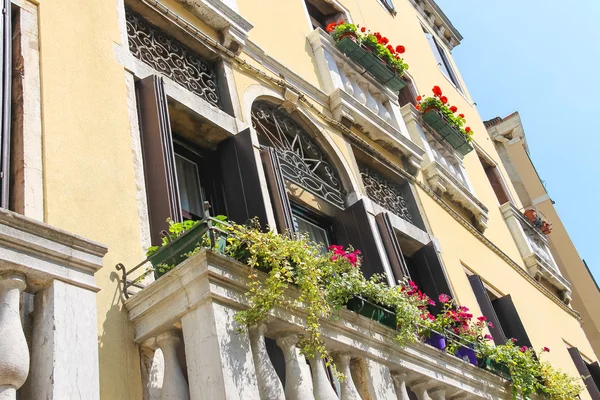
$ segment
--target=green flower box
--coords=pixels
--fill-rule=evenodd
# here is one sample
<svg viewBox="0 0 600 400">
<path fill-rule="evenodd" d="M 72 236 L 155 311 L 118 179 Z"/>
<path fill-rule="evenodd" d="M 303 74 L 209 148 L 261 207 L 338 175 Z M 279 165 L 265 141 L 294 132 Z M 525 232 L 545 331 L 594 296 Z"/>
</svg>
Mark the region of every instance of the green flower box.
<svg viewBox="0 0 600 400">
<path fill-rule="evenodd" d="M 511 380 L 510 370 L 506 365 L 502 364 L 490 359 L 480 359 L 478 364 L 480 368 L 485 369 L 507 380 Z"/>
<path fill-rule="evenodd" d="M 462 133 L 453 127 L 449 125 L 448 121 L 435 109 L 429 109 L 422 115 L 424 121 L 441 135 L 444 140 L 445 140 L 463 157 L 470 152 L 473 151 L 473 146 L 470 144 Z"/>
<path fill-rule="evenodd" d="M 347 302 L 346 306 L 348 309 L 373 320 L 391 328 L 396 329 L 396 314 L 392 311 L 371 302 L 359 296 L 354 296 Z"/>
<path fill-rule="evenodd" d="M 336 43 L 336 47 L 348 57 L 364 68 L 377 80 L 388 87 L 395 92 L 400 91 L 407 83 L 396 73 L 382 60 L 370 51 L 360 45 L 350 38 L 346 37 Z"/>
</svg>

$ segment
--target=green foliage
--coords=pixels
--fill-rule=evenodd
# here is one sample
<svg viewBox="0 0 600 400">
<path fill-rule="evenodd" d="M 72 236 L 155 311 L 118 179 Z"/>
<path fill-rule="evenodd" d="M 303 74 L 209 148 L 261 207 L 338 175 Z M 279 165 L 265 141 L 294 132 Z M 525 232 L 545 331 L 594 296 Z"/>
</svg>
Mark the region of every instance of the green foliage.
<svg viewBox="0 0 600 400">
<path fill-rule="evenodd" d="M 356 33 L 357 29 L 356 25 L 349 23 L 342 23 L 338 25 L 331 25 L 330 23 L 329 27 L 332 28 L 335 26 L 335 28 L 331 33 L 332 36 L 334 40 L 338 41 L 341 36 L 346 33 L 351 32 Z"/>
<path fill-rule="evenodd" d="M 423 113 L 427 112 L 430 108 L 436 109 L 448 123 L 452 127 L 461 132 L 467 141 L 471 143 L 473 133 L 469 127 L 464 128 L 466 121 L 463 114 L 457 114 L 456 111 L 453 112 L 448 105 L 445 96 L 442 96 L 440 90 L 439 94 L 432 97 L 425 97 L 421 99 L 421 95 L 416 99 L 420 101 L 417 108 Z M 445 98 L 446 104 L 440 99 Z"/>
<path fill-rule="evenodd" d="M 552 365 L 545 361 L 541 361 L 539 368 L 540 368 L 540 378 L 538 392 L 553 400 L 568 400 L 577 398 L 580 392 L 584 389 L 580 382 L 580 378 L 573 377 L 565 373 L 559 369 L 555 369 Z"/>
</svg>

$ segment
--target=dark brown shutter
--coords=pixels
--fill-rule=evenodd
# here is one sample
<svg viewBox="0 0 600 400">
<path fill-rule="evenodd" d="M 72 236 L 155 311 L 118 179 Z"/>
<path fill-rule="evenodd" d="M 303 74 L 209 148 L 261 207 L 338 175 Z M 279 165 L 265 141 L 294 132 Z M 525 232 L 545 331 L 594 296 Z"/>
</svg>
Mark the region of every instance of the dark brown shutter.
<svg viewBox="0 0 600 400">
<path fill-rule="evenodd" d="M 517 339 L 516 345 L 523 346 L 532 347 L 532 345 L 514 304 L 510 295 L 507 295 L 491 301 L 493 307 L 504 332 L 507 338 L 513 338 Z"/>
<path fill-rule="evenodd" d="M 287 232 L 294 234 L 294 226 L 291 207 L 287 193 L 276 150 L 269 147 L 261 148 L 261 156 L 271 200 L 275 216 L 278 232 L 282 234 Z"/>
<path fill-rule="evenodd" d="M 570 355 L 577 369 L 583 380 L 590 395 L 593 400 L 600 400 L 600 392 L 589 370 L 578 349 L 574 347 L 568 349 Z"/>
<path fill-rule="evenodd" d="M 333 223 L 334 233 L 340 245 L 353 247 L 360 250 L 363 260 L 361 268 L 365 277 L 369 277 L 376 273 L 385 274 L 383 264 L 379 254 L 363 200 L 360 200 L 344 210 L 339 212 Z"/>
<path fill-rule="evenodd" d="M 505 335 L 500 322 L 482 281 L 480 277 L 476 275 L 473 275 L 468 278 L 478 303 L 483 314 L 493 326 L 493 328 L 489 328 L 492 336 L 496 345 L 505 344 L 507 339 Z"/>
<path fill-rule="evenodd" d="M 436 302 L 436 306 L 432 307 L 432 313 L 437 313 L 440 309 L 440 303 L 437 301 L 440 294 L 446 294 L 454 298 L 446 273 L 436 250 L 432 242 L 424 246 L 412 256 L 417 272 L 420 289 Z"/>
<path fill-rule="evenodd" d="M 8 209 L 9 205 L 10 173 L 11 112 L 12 54 L 12 35 L 11 0 L 1 0 L 2 16 L 0 24 L 1 35 L 2 35 L 0 46 L 1 63 L 0 101 L 0 160 L 0 207 Z"/>
<path fill-rule="evenodd" d="M 169 118 L 167 101 L 162 78 L 155 76 L 151 76 L 136 82 L 136 88 L 141 134 L 142 147 L 152 243 L 157 246 L 161 241 L 160 232 L 168 228 L 167 218 L 176 221 L 182 221 L 182 215 L 178 188 L 171 130 Z"/>
<path fill-rule="evenodd" d="M 392 270 L 396 281 L 401 280 L 406 277 L 410 277 L 408 270 L 401 248 L 387 212 L 380 212 L 375 218 L 380 235 Z"/>
<path fill-rule="evenodd" d="M 587 367 L 595 383 L 597 388 L 600 389 L 600 366 L 598 362 L 597 361 L 587 365 Z"/>
<path fill-rule="evenodd" d="M 250 128 L 248 128 L 219 144 L 218 150 L 220 157 L 223 176 L 223 183 L 227 208 L 227 215 L 229 219 L 239 223 L 244 223 L 256 216 L 264 229 L 267 225 L 268 221 L 259 178 L 258 166 L 253 147 Z"/>
</svg>

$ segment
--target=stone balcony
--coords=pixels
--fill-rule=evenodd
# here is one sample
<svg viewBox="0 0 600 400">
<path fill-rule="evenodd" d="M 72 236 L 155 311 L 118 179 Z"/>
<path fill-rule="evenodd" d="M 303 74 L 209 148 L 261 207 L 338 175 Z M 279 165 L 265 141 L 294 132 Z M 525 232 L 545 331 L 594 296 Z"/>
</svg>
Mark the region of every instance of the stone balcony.
<svg viewBox="0 0 600 400">
<path fill-rule="evenodd" d="M 488 210 L 477 198 L 469 181 L 461 159 L 450 145 L 445 141 L 423 121 L 419 112 L 411 103 L 401 107 L 401 114 L 413 140 L 424 147 L 425 153 L 423 160 L 422 172 L 427 182 L 434 191 L 441 196 L 445 195 L 454 203 L 468 212 L 472 217 L 476 228 L 482 232 L 487 228 Z"/>
<path fill-rule="evenodd" d="M 0 208 L 0 399 L 6 400 L 25 399 L 70 399 L 76 392 L 81 399 L 99 400 L 98 332 L 97 327 L 96 293 L 100 289 L 95 285 L 94 273 L 102 267 L 102 258 L 107 250 L 104 246 Z"/>
<path fill-rule="evenodd" d="M 373 140 L 389 150 L 400 153 L 408 160 L 409 168 L 414 172 L 420 168 L 424 150 L 412 141 L 399 111 L 398 95 L 371 77 L 367 71 L 348 58 L 336 47 L 335 42 L 330 35 L 321 29 L 315 29 L 307 38 L 313 50 L 315 61 L 325 93 L 329 95 L 330 105 L 334 118 L 339 121 L 343 120 L 360 126 L 365 133 Z"/>
<path fill-rule="evenodd" d="M 562 276 L 549 248 L 548 241 L 545 235 L 529 223 L 525 216 L 512 203 L 508 202 L 500 206 L 500 210 L 515 241 L 529 274 L 538 280 L 550 285 L 558 291 L 562 300 L 568 305 L 571 300 L 571 294 L 570 283 Z"/>
<path fill-rule="evenodd" d="M 306 315 L 301 308 L 275 309 L 267 323 L 249 330 L 240 330 L 234 319 L 235 313 L 246 306 L 248 271 L 246 265 L 209 251 L 202 250 L 156 281 L 130 297 L 125 304 L 135 328 L 135 340 L 154 363 L 164 365 L 162 384 L 154 388 L 163 399 L 215 399 L 250 400 L 255 399 L 284 400 L 339 399 L 328 380 L 324 364 L 316 359 L 310 360 L 310 369 L 296 346 L 303 329 Z M 505 380 L 420 342 L 402 349 L 393 342 L 394 330 L 344 309 L 336 319 L 322 321 L 322 333 L 326 346 L 334 358 L 338 369 L 349 378 L 338 387 L 342 399 L 409 399 L 407 387 L 420 399 L 507 399 L 512 396 Z M 285 358 L 285 388 L 281 382 L 267 353 L 265 337 L 275 339 Z M 300 295 L 294 288 L 287 293 L 292 299 Z M 160 370 L 150 364 L 148 371 Z M 148 378 L 147 385 L 153 384 Z"/>
</svg>

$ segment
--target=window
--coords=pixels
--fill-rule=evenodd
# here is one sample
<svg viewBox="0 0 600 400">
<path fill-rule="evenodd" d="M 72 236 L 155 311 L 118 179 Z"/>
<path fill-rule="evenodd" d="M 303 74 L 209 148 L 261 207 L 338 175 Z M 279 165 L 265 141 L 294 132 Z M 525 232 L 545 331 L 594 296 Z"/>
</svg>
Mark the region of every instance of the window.
<svg viewBox="0 0 600 400">
<path fill-rule="evenodd" d="M 416 106 L 417 102 L 416 103 L 416 98 L 418 94 L 414 85 L 411 79 L 405 76 L 402 78 L 407 81 L 407 85 L 400 90 L 398 98 L 399 103 L 400 107 L 402 107 L 407 104 L 412 104 Z"/>
<path fill-rule="evenodd" d="M 325 29 L 328 24 L 334 22 L 338 22 L 345 19 L 345 14 L 338 9 L 330 2 L 322 0 L 305 0 L 305 5 L 312 25 L 314 29 L 320 28 Z"/>
<path fill-rule="evenodd" d="M 575 365 L 585 384 L 587 390 L 591 398 L 596 400 L 600 398 L 600 391 L 598 385 L 598 381 L 600 381 L 600 373 L 597 362 L 593 363 L 586 361 L 577 348 L 571 346 L 568 350 L 571 357 Z"/>
<path fill-rule="evenodd" d="M 444 49 L 439 44 L 433 35 L 424 28 L 422 28 L 428 41 L 435 58 L 442 72 L 447 78 L 451 80 L 458 90 L 462 90 L 456 75 L 452 67 L 449 59 Z"/>
<path fill-rule="evenodd" d="M 295 232 L 308 235 L 308 236 L 311 241 L 320 245 L 324 253 L 326 252 L 328 247 L 332 244 L 332 225 L 330 220 L 326 217 L 321 216 L 293 202 L 292 207 L 292 215 Z"/>
<path fill-rule="evenodd" d="M 479 159 L 483 167 L 489 181 L 498 200 L 499 204 L 503 204 L 507 203 L 510 199 L 508 193 L 501 176 L 496 165 L 492 162 L 486 159 L 483 155 L 478 153 Z"/>
<path fill-rule="evenodd" d="M 2 0 L 1 8 L 7 11 L 2 13 L 0 21 L 1 40 L 0 47 L 0 55 L 1 59 L 0 70 L 0 169 L 0 207 L 5 208 L 9 208 L 10 170 L 11 115 L 11 111 L 12 57 L 11 41 L 12 35 L 12 21 L 11 4 L 10 0 Z"/>
<path fill-rule="evenodd" d="M 381 3 L 392 15 L 396 15 L 397 13 L 396 11 L 392 0 L 379 0 Z"/>
</svg>

